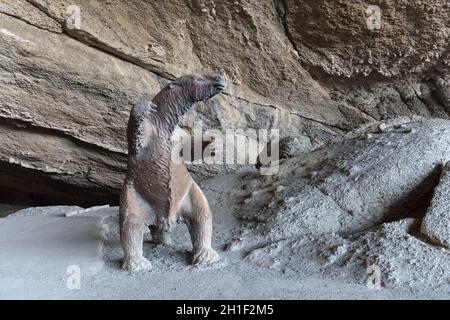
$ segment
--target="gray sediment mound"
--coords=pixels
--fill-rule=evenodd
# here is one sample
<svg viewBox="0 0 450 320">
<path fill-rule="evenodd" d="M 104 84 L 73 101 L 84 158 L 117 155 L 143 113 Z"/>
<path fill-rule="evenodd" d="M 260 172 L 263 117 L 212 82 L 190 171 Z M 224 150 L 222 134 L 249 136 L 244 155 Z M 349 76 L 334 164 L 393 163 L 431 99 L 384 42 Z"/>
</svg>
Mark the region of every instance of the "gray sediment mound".
<svg viewBox="0 0 450 320">
<path fill-rule="evenodd" d="M 346 273 L 338 268 L 345 265 L 354 278 L 367 279 L 367 267 L 373 265 L 380 270 L 383 285 L 392 287 L 400 285 L 436 287 L 450 280 L 450 254 L 436 243 L 443 245 L 450 235 L 448 213 L 445 208 L 450 206 L 450 201 L 445 192 L 448 183 L 445 174 L 435 194 L 426 221 L 434 221 L 420 226 L 440 179 L 443 166 L 450 160 L 450 121 L 437 119 L 408 122 L 399 120 L 369 126 L 349 134 L 342 140 L 316 150 L 308 154 L 281 161 L 278 173 L 271 176 L 248 176 L 243 187 L 246 195 L 242 200 L 240 218 L 246 222 L 242 235 L 229 247 L 248 247 L 247 261 L 271 267 L 294 270 L 305 269 L 308 260 L 328 271 Z M 429 238 L 438 239 L 430 243 Z"/>
<path fill-rule="evenodd" d="M 245 261 L 267 268 L 312 275 L 320 272 L 327 278 L 340 278 L 366 285 L 370 280 L 370 274 L 377 278 L 380 287 L 397 288 L 443 289 L 447 291 L 450 280 L 450 252 L 443 248 L 429 244 L 413 233 L 418 229 L 418 219 L 408 218 L 399 221 L 384 223 L 370 230 L 347 237 L 342 237 L 336 234 L 326 234 L 319 236 L 308 235 L 277 241 L 253 250 L 245 257 Z"/>
</svg>

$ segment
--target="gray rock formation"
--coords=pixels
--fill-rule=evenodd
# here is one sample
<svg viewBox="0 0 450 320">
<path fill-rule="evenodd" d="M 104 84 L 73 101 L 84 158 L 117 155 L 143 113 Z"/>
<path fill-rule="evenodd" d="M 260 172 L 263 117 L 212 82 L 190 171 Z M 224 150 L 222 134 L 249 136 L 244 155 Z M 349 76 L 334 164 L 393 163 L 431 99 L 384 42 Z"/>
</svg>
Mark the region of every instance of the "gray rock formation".
<svg viewBox="0 0 450 320">
<path fill-rule="evenodd" d="M 439 183 L 435 189 L 431 204 L 421 224 L 421 232 L 433 242 L 439 245 L 449 248 L 450 246 L 450 201 L 449 197 L 450 193 L 450 167 L 448 162 L 444 167 L 440 178 Z"/>
<path fill-rule="evenodd" d="M 243 192 L 247 194 L 242 209 L 244 219 L 263 221 L 260 227 L 263 235 L 274 241 L 306 234 L 320 235 L 333 232 L 343 235 L 348 235 L 369 229 L 385 221 L 412 216 L 423 216 L 428 202 L 439 179 L 441 167 L 450 160 L 450 121 L 434 119 L 405 123 L 384 123 L 367 128 L 331 145 L 323 147 L 308 154 L 281 161 L 278 173 L 272 176 L 256 176 L 247 180 Z"/>
<path fill-rule="evenodd" d="M 228 249 L 247 251 L 246 261 L 270 268 L 293 271 L 297 273 L 323 271 L 357 277 L 363 281 L 367 278 L 366 267 L 375 266 L 382 276 L 382 286 L 395 287 L 411 286 L 421 288 L 448 285 L 450 257 L 446 248 L 449 242 L 449 213 L 448 167 L 444 165 L 450 160 L 450 121 L 437 119 L 408 122 L 404 120 L 370 125 L 350 133 L 340 141 L 318 149 L 308 154 L 280 161 L 278 173 L 272 176 L 247 175 L 241 192 L 246 194 L 236 209 L 243 225 Z M 310 266 L 304 261 L 317 261 Z"/>
</svg>

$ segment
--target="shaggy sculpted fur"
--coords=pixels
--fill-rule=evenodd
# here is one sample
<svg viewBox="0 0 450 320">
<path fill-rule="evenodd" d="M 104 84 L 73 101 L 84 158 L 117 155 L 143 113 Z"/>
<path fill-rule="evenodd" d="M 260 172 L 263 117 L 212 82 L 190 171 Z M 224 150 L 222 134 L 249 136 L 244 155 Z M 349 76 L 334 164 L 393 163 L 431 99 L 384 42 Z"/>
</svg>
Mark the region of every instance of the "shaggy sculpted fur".
<svg viewBox="0 0 450 320">
<path fill-rule="evenodd" d="M 212 224 L 212 216 L 207 200 L 199 187 L 192 179 L 184 164 L 172 161 L 172 135 L 176 127 L 185 114 L 195 103 L 209 98 L 223 91 L 226 85 L 223 76 L 206 76 L 186 75 L 172 82 L 157 94 L 151 102 L 142 102 L 132 108 L 127 130 L 128 140 L 128 169 L 120 199 L 120 224 L 121 240 L 124 253 L 123 268 L 130 271 L 148 270 L 152 265 L 143 255 L 143 240 L 144 224 L 148 221 L 154 242 L 165 243 L 169 242 L 168 233 L 179 217 L 187 224 L 193 244 L 193 256 L 192 263 L 212 263 L 219 259 L 218 254 L 211 248 Z"/>
</svg>

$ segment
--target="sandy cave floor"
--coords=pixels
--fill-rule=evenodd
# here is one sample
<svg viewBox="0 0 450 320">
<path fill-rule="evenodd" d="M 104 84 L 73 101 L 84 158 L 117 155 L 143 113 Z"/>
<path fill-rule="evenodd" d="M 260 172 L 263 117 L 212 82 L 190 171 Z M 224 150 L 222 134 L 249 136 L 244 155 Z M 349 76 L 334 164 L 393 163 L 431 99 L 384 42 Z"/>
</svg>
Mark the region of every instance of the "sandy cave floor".
<svg viewBox="0 0 450 320">
<path fill-rule="evenodd" d="M 0 244 L 5 249 L 0 251 L 0 299 L 53 299 L 447 299 L 450 295 L 450 286 L 447 290 L 379 289 L 369 289 L 363 281 L 353 279 L 347 275 L 314 272 L 314 262 L 304 261 L 304 273 L 285 270 L 274 270 L 252 264 L 244 260 L 245 250 L 225 251 L 240 223 L 233 215 L 233 194 L 240 182 L 238 176 L 228 175 L 207 180 L 202 185 L 214 213 L 214 246 L 221 256 L 221 262 L 209 267 L 193 267 L 188 264 L 190 244 L 186 227 L 180 223 L 172 234 L 172 244 L 167 246 L 155 246 L 148 237 L 144 245 L 145 256 L 152 262 L 153 270 L 143 273 L 131 274 L 120 269 L 122 252 L 118 238 L 117 208 L 107 208 L 65 217 L 65 213 L 80 209 L 66 206 L 27 209 L 0 220 Z M 73 269 L 68 269 L 72 264 L 80 267 L 80 289 L 69 289 Z"/>
</svg>

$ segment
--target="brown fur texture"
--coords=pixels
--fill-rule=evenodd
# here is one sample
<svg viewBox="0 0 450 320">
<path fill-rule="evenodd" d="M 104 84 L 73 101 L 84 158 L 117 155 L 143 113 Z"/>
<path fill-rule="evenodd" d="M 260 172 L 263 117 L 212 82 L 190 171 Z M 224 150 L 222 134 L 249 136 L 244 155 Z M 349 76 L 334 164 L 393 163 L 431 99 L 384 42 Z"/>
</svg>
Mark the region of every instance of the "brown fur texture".
<svg viewBox="0 0 450 320">
<path fill-rule="evenodd" d="M 148 221 L 154 242 L 166 243 L 169 241 L 169 230 L 180 217 L 187 224 L 193 244 L 193 263 L 211 263 L 218 260 L 218 255 L 211 247 L 212 225 L 212 216 L 208 203 L 200 188 L 191 177 L 184 164 L 172 161 L 172 136 L 176 127 L 187 111 L 198 101 L 205 100 L 221 92 L 226 86 L 223 76 L 218 75 L 208 76 L 186 75 L 172 82 L 160 91 L 151 102 L 142 102 L 132 108 L 127 130 L 129 151 L 128 152 L 128 169 L 120 199 L 120 224 L 121 240 L 124 253 L 123 268 L 130 271 L 146 270 L 151 267 L 150 263 L 143 255 L 143 238 L 144 226 Z"/>
</svg>

